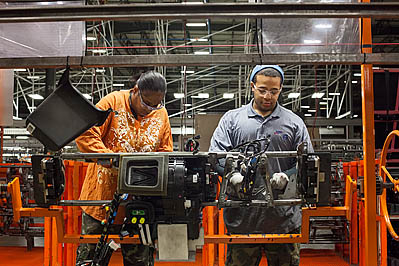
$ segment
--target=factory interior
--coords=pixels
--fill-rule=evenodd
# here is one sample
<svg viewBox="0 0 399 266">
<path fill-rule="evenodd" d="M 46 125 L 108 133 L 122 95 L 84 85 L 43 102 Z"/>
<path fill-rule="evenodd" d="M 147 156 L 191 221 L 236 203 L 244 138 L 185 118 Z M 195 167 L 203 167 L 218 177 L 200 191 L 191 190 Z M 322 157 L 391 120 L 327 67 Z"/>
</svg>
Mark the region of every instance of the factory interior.
<svg viewBox="0 0 399 266">
<path fill-rule="evenodd" d="M 399 264 L 399 82 L 399 1 L 392 0 L 66 0 L 1 0 L 0 6 L 0 151 L 0 265 L 72 266 L 76 264 L 78 246 L 88 242 L 97 247 L 94 256 L 85 266 L 124 265 L 120 244 L 139 244 L 154 249 L 154 265 L 227 266 L 228 247 L 237 244 L 299 244 L 300 266 L 347 265 L 394 266 Z M 165 153 L 153 150 L 147 155 L 142 152 L 88 153 L 79 148 L 75 139 L 92 127 L 100 127 L 108 117 L 124 116 L 114 110 L 99 110 L 95 106 L 104 96 L 117 92 L 129 94 L 142 74 L 153 70 L 165 77 L 167 89 L 159 105 L 148 106 L 139 90 L 142 104 L 155 112 L 167 110 L 174 150 Z M 278 97 L 278 106 L 288 109 L 306 126 L 313 152 L 301 144 L 293 150 L 272 151 L 265 148 L 259 139 L 249 139 L 247 146 L 218 153 L 212 150 L 211 141 L 222 117 L 233 110 L 253 106 L 256 89 L 251 75 L 256 65 L 279 65 L 282 70 L 282 88 Z M 272 208 L 283 206 L 295 206 L 301 211 L 300 230 L 269 233 L 231 233 L 226 229 L 224 211 L 230 208 Z M 117 173 L 115 198 L 83 201 L 80 197 L 86 174 L 93 164 Z M 296 173 L 290 176 L 283 195 L 275 196 L 270 184 L 269 162 L 285 157 L 294 158 Z M 108 214 L 102 222 L 103 233 L 82 235 L 82 206 L 96 207 Z M 120 203 L 126 208 L 126 230 L 110 233 L 108 225 L 113 223 Z M 255 178 L 265 180 L 265 197 L 253 194 Z M 133 179 L 143 171 L 155 181 L 150 185 Z M 233 180 L 238 168 L 243 179 L 237 186 Z M 218 161 L 225 160 L 224 172 L 218 172 Z M 267 256 L 263 253 L 259 265 L 268 265 Z M 230 194 L 234 187 L 241 195 L 238 200 Z"/>
</svg>

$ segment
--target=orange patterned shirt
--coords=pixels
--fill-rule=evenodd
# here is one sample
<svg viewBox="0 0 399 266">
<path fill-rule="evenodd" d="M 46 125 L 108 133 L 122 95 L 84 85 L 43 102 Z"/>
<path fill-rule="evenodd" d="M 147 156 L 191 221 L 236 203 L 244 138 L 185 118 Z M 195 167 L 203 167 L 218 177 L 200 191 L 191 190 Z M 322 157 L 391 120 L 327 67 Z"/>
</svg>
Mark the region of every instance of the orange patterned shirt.
<svg viewBox="0 0 399 266">
<path fill-rule="evenodd" d="M 103 125 L 93 127 L 84 133 L 76 139 L 76 144 L 81 152 L 90 153 L 123 153 L 146 152 L 169 152 L 173 151 L 173 143 L 168 115 L 165 108 L 153 111 L 145 117 L 139 117 L 136 120 L 130 110 L 129 99 L 129 91 L 117 91 L 109 94 L 101 99 L 96 106 L 101 109 L 105 110 L 111 108 L 119 114 L 111 113 Z M 92 163 L 88 167 L 80 196 L 80 200 L 111 200 L 116 190 L 118 171 L 114 168 L 108 168 Z M 99 221 L 105 218 L 105 211 L 99 207 L 87 206 L 82 206 L 83 211 Z"/>
</svg>

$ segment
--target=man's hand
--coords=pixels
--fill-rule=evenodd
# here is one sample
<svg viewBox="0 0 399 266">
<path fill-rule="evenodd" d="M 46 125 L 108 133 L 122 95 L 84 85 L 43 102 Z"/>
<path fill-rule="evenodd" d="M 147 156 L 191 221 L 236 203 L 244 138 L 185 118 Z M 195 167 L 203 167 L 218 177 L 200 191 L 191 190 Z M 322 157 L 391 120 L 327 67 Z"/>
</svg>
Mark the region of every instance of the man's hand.
<svg viewBox="0 0 399 266">
<path fill-rule="evenodd" d="M 288 176 L 284 173 L 274 173 L 271 179 L 270 180 L 272 188 L 275 189 L 283 190 L 286 186 L 289 180 Z"/>
</svg>

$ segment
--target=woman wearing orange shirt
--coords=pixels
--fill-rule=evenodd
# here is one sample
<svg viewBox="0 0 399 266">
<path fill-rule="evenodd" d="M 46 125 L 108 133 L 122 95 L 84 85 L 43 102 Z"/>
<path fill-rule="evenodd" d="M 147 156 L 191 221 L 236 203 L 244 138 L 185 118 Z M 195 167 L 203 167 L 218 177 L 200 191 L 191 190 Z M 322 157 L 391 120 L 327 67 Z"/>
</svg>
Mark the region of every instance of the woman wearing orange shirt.
<svg viewBox="0 0 399 266">
<path fill-rule="evenodd" d="M 76 139 L 77 145 L 81 152 L 100 153 L 122 153 L 145 152 L 173 152 L 173 143 L 170 125 L 167 112 L 162 103 L 166 92 L 166 80 L 161 74 L 154 71 L 150 71 L 141 75 L 135 86 L 130 91 L 115 91 L 102 98 L 96 106 L 104 110 L 111 108 L 118 114 L 112 113 L 102 126 L 91 128 Z M 94 164 L 89 164 L 79 200 L 112 200 L 117 186 L 117 170 Z M 153 265 L 153 250 L 147 246 L 124 244 L 122 250 L 124 265 L 144 265 Z M 89 206 L 84 206 L 82 217 L 82 234 L 102 234 L 101 220 L 105 219 L 105 211 L 99 207 Z M 95 244 L 81 244 L 77 251 L 76 265 L 80 265 L 83 261 L 93 258 L 94 254 Z M 120 226 L 115 225 L 113 229 L 115 233 L 119 233 Z"/>
</svg>

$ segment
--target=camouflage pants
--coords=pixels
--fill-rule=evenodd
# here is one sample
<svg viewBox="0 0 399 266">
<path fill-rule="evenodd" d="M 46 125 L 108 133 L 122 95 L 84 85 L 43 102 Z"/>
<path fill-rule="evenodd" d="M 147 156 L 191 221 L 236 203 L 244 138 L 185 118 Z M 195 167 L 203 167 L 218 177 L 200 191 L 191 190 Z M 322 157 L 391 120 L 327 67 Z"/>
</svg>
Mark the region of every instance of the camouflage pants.
<svg viewBox="0 0 399 266">
<path fill-rule="evenodd" d="M 228 245 L 227 249 L 226 266 L 258 266 L 261 260 L 262 256 L 262 250 L 264 250 L 267 260 L 268 266 L 299 266 L 300 256 L 300 243 L 286 243 L 284 244 L 232 244 Z M 291 232 L 294 233 L 299 233 L 297 232 Z"/>
<path fill-rule="evenodd" d="M 154 265 L 153 255 L 154 249 L 147 246 L 142 245 L 126 244 L 122 244 L 121 247 L 123 259 L 124 266 L 150 266 Z M 95 219 L 83 212 L 82 217 L 82 234 L 101 234 L 103 229 L 101 222 Z M 93 258 L 96 244 L 86 244 L 84 243 L 79 245 L 77 252 L 76 265 L 86 260 L 89 260 Z M 112 234 L 119 234 L 121 227 L 120 225 L 115 225 L 111 227 L 110 232 Z"/>
</svg>

